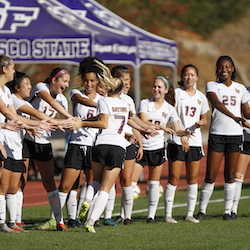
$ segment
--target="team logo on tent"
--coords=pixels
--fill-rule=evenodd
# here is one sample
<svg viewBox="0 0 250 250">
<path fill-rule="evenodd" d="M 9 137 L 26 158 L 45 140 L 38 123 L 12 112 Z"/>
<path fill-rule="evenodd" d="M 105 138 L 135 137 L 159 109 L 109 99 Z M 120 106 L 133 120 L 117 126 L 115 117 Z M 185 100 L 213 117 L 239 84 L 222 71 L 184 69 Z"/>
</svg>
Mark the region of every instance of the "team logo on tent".
<svg viewBox="0 0 250 250">
<path fill-rule="evenodd" d="M 38 16 L 39 12 L 39 8 L 35 7 L 29 7 L 11 6 L 9 1 L 5 0 L 0 0 L 0 33 L 15 33 L 18 27 L 28 27 L 32 20 L 36 20 Z"/>
</svg>

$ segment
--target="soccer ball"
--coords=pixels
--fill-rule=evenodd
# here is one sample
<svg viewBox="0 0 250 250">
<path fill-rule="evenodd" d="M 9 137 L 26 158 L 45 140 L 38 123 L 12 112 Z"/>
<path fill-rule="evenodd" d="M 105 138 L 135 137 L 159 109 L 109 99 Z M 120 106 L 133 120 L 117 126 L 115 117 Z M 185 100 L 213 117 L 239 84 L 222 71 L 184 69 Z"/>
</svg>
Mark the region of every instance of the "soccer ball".
<svg viewBox="0 0 250 250">
<path fill-rule="evenodd" d="M 136 199 L 140 196 L 141 190 L 139 186 L 137 184 L 133 190 L 133 195 L 134 199 Z"/>
</svg>

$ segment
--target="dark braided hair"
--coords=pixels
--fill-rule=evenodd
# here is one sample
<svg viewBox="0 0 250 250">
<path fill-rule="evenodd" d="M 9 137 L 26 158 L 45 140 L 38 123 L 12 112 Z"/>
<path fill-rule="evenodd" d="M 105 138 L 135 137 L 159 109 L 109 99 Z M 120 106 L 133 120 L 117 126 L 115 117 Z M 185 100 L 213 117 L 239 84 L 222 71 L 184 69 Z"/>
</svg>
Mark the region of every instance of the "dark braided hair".
<svg viewBox="0 0 250 250">
<path fill-rule="evenodd" d="M 236 76 L 236 70 L 235 65 L 231 57 L 229 56 L 220 56 L 217 61 L 216 64 L 216 75 L 217 79 L 219 78 L 218 73 L 218 68 L 221 61 L 225 60 L 230 62 L 234 68 L 234 71 L 232 73 L 231 80 L 234 80 Z"/>
</svg>

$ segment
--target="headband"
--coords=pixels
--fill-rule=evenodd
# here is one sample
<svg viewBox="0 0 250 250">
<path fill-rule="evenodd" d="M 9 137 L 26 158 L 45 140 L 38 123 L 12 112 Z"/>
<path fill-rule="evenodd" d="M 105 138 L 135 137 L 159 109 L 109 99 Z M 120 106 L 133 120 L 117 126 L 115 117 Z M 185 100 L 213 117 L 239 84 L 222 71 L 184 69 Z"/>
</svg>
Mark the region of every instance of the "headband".
<svg viewBox="0 0 250 250">
<path fill-rule="evenodd" d="M 166 88 L 169 88 L 169 83 L 167 79 L 165 77 L 161 76 L 157 76 L 156 79 L 160 79 L 163 80 L 166 86 Z"/>
<path fill-rule="evenodd" d="M 54 77 L 57 78 L 64 74 L 68 73 L 69 75 L 69 72 L 65 69 L 60 70 Z"/>
</svg>

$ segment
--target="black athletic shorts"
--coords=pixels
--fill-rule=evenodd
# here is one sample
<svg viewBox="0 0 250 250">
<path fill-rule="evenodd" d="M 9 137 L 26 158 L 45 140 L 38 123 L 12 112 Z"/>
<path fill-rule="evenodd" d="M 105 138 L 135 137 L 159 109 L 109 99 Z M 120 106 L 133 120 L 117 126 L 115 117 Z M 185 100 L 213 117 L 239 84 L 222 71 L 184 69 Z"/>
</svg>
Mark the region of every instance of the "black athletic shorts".
<svg viewBox="0 0 250 250">
<path fill-rule="evenodd" d="M 122 168 L 125 157 L 125 149 L 122 148 L 122 147 L 114 145 L 110 145 L 102 144 L 100 145 L 99 145 L 92 147 L 92 161 L 97 162 L 104 166 L 108 166 L 112 168 L 119 167 L 117 168 Z"/>
<path fill-rule="evenodd" d="M 24 172 L 25 167 L 23 161 L 21 160 L 17 160 L 7 157 L 9 158 L 5 159 L 4 164 L 4 168 L 9 170 L 13 172 L 21 173 Z"/>
<path fill-rule="evenodd" d="M 79 145 L 70 143 L 69 142 L 67 151 L 65 155 L 64 164 L 65 168 L 72 168 L 78 170 L 91 169 L 91 151 L 92 147 L 88 146 Z"/>
<path fill-rule="evenodd" d="M 138 163 L 144 167 L 144 166 L 148 165 L 153 167 L 158 166 L 164 163 L 166 160 L 165 148 L 160 148 L 162 149 L 152 150 L 151 151 L 145 150 L 143 152 L 143 157 L 140 161 L 136 162 Z"/>
<path fill-rule="evenodd" d="M 244 140 L 242 149 L 241 153 L 244 154 L 250 155 L 250 142 L 249 141 L 245 141 Z"/>
<path fill-rule="evenodd" d="M 126 149 L 126 153 L 125 160 L 132 160 L 136 158 L 137 148 L 135 144 L 133 144 L 129 145 Z"/>
<path fill-rule="evenodd" d="M 51 143 L 45 144 L 41 144 L 37 143 L 27 140 L 27 146 L 29 150 L 30 154 L 30 158 L 36 160 L 45 162 L 50 160 L 53 159 L 53 156 Z"/>
<path fill-rule="evenodd" d="M 216 152 L 240 152 L 242 147 L 242 136 L 231 136 L 219 135 L 209 134 L 208 147 L 209 150 Z"/>
<path fill-rule="evenodd" d="M 187 162 L 195 161 L 199 161 L 204 155 L 204 153 L 202 147 L 198 147 L 190 146 L 190 148 L 188 152 L 184 152 L 181 145 L 174 144 L 172 143 L 168 143 L 167 152 L 167 157 L 173 161 L 189 161 Z"/>
<path fill-rule="evenodd" d="M 30 152 L 27 144 L 28 142 L 27 143 L 28 140 L 27 139 L 23 139 L 23 147 L 22 152 L 23 158 L 32 158 L 30 156 Z"/>
</svg>

